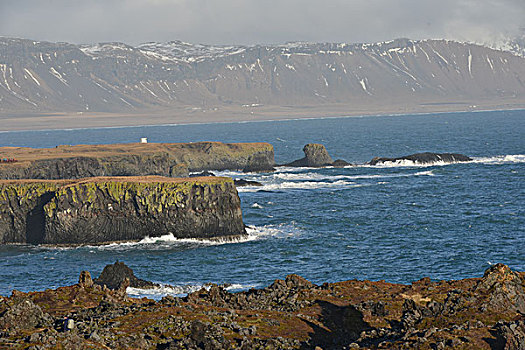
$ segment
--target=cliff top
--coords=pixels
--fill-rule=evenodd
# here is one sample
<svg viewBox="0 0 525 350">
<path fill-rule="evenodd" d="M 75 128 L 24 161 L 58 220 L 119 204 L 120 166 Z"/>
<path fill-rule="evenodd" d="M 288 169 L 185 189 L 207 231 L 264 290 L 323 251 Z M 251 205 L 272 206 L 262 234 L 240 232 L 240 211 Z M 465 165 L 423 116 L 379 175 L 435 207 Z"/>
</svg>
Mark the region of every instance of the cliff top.
<svg viewBox="0 0 525 350">
<path fill-rule="evenodd" d="M 210 142 L 196 142 L 194 143 L 138 143 L 116 144 L 82 145 L 59 145 L 54 148 L 5 147 L 0 147 L 0 159 L 4 158 L 9 159 L 16 159 L 17 163 L 0 162 L 0 166 L 8 164 L 11 165 L 43 159 L 67 158 L 78 157 L 103 157 L 125 155 L 153 155 L 157 153 L 182 154 L 198 154 L 214 152 L 228 154 L 261 149 L 266 150 L 273 149 L 273 146 L 267 143 L 232 143 Z"/>
<path fill-rule="evenodd" d="M 196 183 L 217 184 L 234 181 L 230 178 L 226 177 L 203 177 L 181 178 L 174 178 L 158 176 L 124 176 L 122 177 L 100 177 L 86 178 L 74 180 L 69 179 L 65 180 L 61 179 L 55 180 L 26 179 L 14 180 L 0 180 L 0 185 L 32 184 L 45 183 L 51 183 L 63 186 L 91 183 L 118 182 L 123 183 Z"/>
</svg>

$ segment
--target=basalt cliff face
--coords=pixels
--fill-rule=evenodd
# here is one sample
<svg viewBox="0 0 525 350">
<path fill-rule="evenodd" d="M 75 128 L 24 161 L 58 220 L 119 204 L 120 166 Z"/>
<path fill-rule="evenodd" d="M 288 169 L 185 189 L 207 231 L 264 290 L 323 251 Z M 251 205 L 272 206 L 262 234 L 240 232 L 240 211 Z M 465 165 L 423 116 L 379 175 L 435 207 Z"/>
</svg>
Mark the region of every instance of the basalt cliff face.
<svg viewBox="0 0 525 350">
<path fill-rule="evenodd" d="M 95 178 L 76 181 L 61 180 L 57 181 L 0 181 L 0 243 L 65 244 L 94 244 L 118 241 L 139 240 L 147 236 L 158 236 L 172 234 L 178 238 L 232 238 L 245 234 L 239 198 L 232 180 L 228 178 L 214 177 L 208 178 L 174 179 L 158 177 L 145 177 L 139 178 L 128 177 L 124 178 Z"/>
<path fill-rule="evenodd" d="M 192 143 L 135 144 L 59 146 L 48 149 L 37 149 L 17 147 L 0 147 L 0 155 L 17 159 L 16 163 L 0 163 L 0 179 L 75 179 L 98 176 L 138 176 L 155 175 L 171 177 L 185 177 L 191 172 L 211 170 L 241 170 L 246 168 L 259 171 L 272 170 L 274 163 L 274 153 L 273 146 L 267 143 L 236 143 L 228 144 L 217 142 L 198 142 Z"/>
</svg>

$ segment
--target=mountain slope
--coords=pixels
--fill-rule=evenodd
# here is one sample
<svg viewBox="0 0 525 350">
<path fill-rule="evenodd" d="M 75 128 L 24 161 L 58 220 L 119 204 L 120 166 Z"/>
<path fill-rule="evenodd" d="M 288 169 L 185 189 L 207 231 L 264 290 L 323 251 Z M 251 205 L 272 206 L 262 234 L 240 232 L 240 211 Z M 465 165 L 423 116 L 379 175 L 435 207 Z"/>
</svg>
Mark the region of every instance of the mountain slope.
<svg viewBox="0 0 525 350">
<path fill-rule="evenodd" d="M 411 103 L 432 104 L 468 101 L 496 101 L 504 99 L 521 103 L 525 101 L 525 58 L 510 53 L 472 44 L 441 40 L 414 41 L 405 39 L 375 44 L 322 44 L 296 43 L 274 46 L 218 46 L 194 45 L 177 41 L 165 43 L 147 43 L 134 47 L 120 43 L 105 43 L 92 46 L 30 41 L 22 39 L 0 38 L 0 113 L 19 112 L 128 112 L 184 106 L 197 108 L 230 105 L 263 105 L 296 106 L 331 104 L 364 105 L 368 104 Z"/>
</svg>

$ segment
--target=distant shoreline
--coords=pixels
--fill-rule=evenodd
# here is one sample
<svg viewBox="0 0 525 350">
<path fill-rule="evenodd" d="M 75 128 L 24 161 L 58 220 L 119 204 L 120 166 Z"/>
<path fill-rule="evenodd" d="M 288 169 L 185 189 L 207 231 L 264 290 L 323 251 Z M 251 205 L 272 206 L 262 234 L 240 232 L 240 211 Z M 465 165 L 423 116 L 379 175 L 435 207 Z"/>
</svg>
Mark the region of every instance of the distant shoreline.
<svg viewBox="0 0 525 350">
<path fill-rule="evenodd" d="M 208 110 L 204 109 L 197 111 L 187 109 L 143 111 L 135 113 L 85 113 L 73 112 L 32 114 L 26 113 L 0 115 L 0 133 L 27 131 L 39 131 L 126 128 L 161 126 L 170 126 L 200 124 L 215 124 L 282 121 L 363 117 L 417 115 L 422 115 L 448 113 L 459 113 L 525 110 L 525 103 L 488 103 L 478 104 L 466 102 L 431 102 L 423 104 L 408 106 L 367 106 L 334 105 L 300 106 L 288 107 L 284 106 L 230 107 L 222 107 Z M 468 106 L 468 108 L 458 108 L 458 106 Z"/>
</svg>

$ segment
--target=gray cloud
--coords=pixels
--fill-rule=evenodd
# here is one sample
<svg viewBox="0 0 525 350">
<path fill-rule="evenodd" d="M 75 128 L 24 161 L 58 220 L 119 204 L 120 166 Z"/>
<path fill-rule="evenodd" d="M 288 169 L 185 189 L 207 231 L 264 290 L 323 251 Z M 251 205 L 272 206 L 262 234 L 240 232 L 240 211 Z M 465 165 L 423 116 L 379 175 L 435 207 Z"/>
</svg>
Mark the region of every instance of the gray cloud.
<svg viewBox="0 0 525 350">
<path fill-rule="evenodd" d="M 148 41 L 184 40 L 191 42 L 225 44 L 281 43 L 288 41 L 342 42 L 372 42 L 404 37 L 417 39 L 426 38 L 445 38 L 479 42 L 491 42 L 501 37 L 516 36 L 525 25 L 525 0 L 284 0 L 43 0 L 0 0 L 0 35 L 55 41 L 66 41 L 76 43 L 86 43 L 108 41 L 119 41 L 135 44 Z"/>
</svg>

